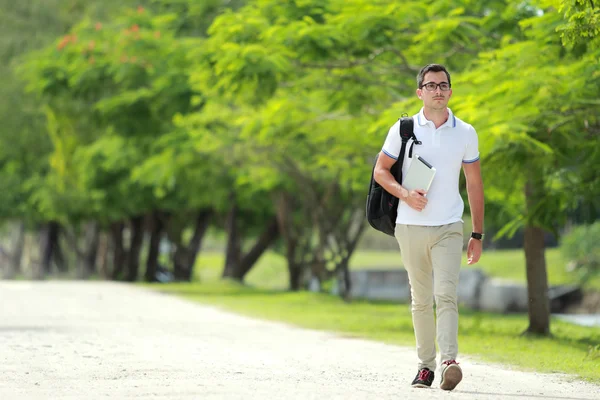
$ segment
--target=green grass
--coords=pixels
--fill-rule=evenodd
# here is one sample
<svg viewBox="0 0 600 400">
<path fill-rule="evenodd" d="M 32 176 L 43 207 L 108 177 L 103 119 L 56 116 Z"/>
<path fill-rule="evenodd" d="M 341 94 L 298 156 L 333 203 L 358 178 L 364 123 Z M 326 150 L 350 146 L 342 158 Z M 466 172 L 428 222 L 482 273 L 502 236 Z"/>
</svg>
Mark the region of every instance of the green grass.
<svg viewBox="0 0 600 400">
<path fill-rule="evenodd" d="M 284 290 L 288 286 L 285 258 L 273 252 L 266 253 L 248 275 L 245 286 L 219 280 L 224 261 L 222 253 L 204 252 L 199 256 L 195 271 L 196 282 L 191 284 L 177 284 L 149 285 L 154 289 L 181 296 L 191 300 L 213 305 L 235 312 L 264 319 L 281 321 L 308 328 L 335 332 L 347 336 L 366 338 L 393 344 L 415 346 L 411 316 L 408 305 L 377 302 L 357 301 L 347 304 L 335 296 L 305 292 L 291 293 Z M 552 338 L 527 337 L 520 334 L 528 327 L 527 315 L 502 315 L 461 309 L 459 341 L 461 354 L 468 354 L 483 360 L 508 364 L 528 370 L 573 374 L 596 383 L 600 383 L 600 328 L 581 327 L 553 318 L 551 326 Z M 467 267 L 463 258 L 464 268 L 480 268 L 489 276 L 526 283 L 524 254 L 522 250 L 503 250 L 499 251 L 486 251 L 478 265 Z M 369 268 L 402 268 L 399 251 L 359 251 L 351 258 L 350 269 Z M 567 271 L 559 249 L 547 249 L 546 254 L 548 276 L 551 284 L 576 283 L 576 278 Z M 586 288 L 600 290 L 600 277 L 586 283 Z"/>
<path fill-rule="evenodd" d="M 392 344 L 415 346 L 409 305 L 355 301 L 349 304 L 334 296 L 305 292 L 290 292 L 253 288 L 230 282 L 214 282 L 209 283 L 175 284 L 162 284 L 144 285 L 154 289 L 257 318 L 281 321 L 307 328 L 335 332 L 346 336 L 365 338 Z M 554 319 L 552 325 L 553 338 L 524 337 L 520 335 L 527 327 L 527 315 L 503 315 L 475 312 L 461 309 L 459 340 L 461 354 L 468 354 L 482 360 L 509 364 L 527 370 L 573 374 L 591 382 L 600 383 L 600 329 L 577 326 Z"/>
<path fill-rule="evenodd" d="M 522 283 L 526 283 L 525 260 L 523 250 L 501 250 L 499 251 L 484 251 L 480 262 L 472 266 L 466 266 L 466 254 L 463 258 L 463 268 L 478 268 L 484 271 L 488 276 L 507 279 Z M 246 281 L 249 285 L 261 288 L 280 289 L 288 288 L 287 275 L 285 258 L 273 252 L 267 252 L 250 272 L 247 277 Z M 360 251 L 355 253 L 350 262 L 350 269 L 375 268 L 402 268 L 402 263 L 399 251 Z M 563 259 L 559 249 L 552 248 L 546 250 L 546 259 L 549 283 L 553 285 L 564 284 L 577 284 L 577 277 L 566 270 L 567 261 Z M 223 254 L 214 252 L 204 252 L 199 255 L 195 269 L 195 278 L 201 282 L 212 282 L 218 279 L 221 273 L 224 262 Z M 585 282 L 585 288 L 590 289 L 600 290 L 600 276 Z"/>
<path fill-rule="evenodd" d="M 466 268 L 480 268 L 488 275 L 494 277 L 502 278 L 524 283 L 526 282 L 525 256 L 523 249 L 512 250 L 485 251 L 479 263 Z M 563 256 L 559 248 L 551 248 L 546 250 L 545 254 L 549 285 L 572 284 L 578 284 L 577 276 L 567 270 L 566 266 L 568 262 Z M 591 289 L 600 291 L 600 275 L 585 282 L 583 286 L 587 289 Z M 463 265 L 466 265 L 466 256 L 463 259 Z"/>
<path fill-rule="evenodd" d="M 253 317 L 284 322 L 307 328 L 333 332 L 346 336 L 364 338 L 394 344 L 414 347 L 414 336 L 409 305 L 355 300 L 348 305 L 335 296 L 305 292 L 286 292 L 287 275 L 285 258 L 273 252 L 267 252 L 247 276 L 247 286 L 219 280 L 224 261 L 222 252 L 201 252 L 195 267 L 195 282 L 190 284 L 141 284 L 152 289 Z M 502 315 L 461 309 L 459 332 L 460 353 L 470 355 L 481 360 L 502 363 L 528 370 L 573 374 L 579 378 L 600 384 L 600 328 L 582 327 L 553 318 L 551 326 L 552 338 L 521 336 L 528 324 L 527 315 Z M 469 267 L 463 257 L 464 268 L 480 268 L 490 276 L 525 283 L 525 262 L 523 250 L 504 250 L 500 251 L 485 251 L 481 260 L 477 265 Z M 350 269 L 371 268 L 403 268 L 399 251 L 390 251 L 359 251 L 351 258 Z M 566 262 L 559 249 L 548 249 L 546 253 L 547 269 L 550 284 L 576 283 L 576 277 L 567 271 Z M 586 282 L 585 288 L 600 290 L 600 276 Z"/>
</svg>

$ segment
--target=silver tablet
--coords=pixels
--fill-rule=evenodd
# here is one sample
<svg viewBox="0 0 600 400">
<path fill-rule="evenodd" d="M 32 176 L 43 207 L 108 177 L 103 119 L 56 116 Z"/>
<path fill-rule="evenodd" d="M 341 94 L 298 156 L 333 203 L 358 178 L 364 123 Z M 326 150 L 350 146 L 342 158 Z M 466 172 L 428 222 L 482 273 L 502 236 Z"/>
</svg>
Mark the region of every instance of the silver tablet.
<svg viewBox="0 0 600 400">
<path fill-rule="evenodd" d="M 415 154 L 409 167 L 407 173 L 402 182 L 402 186 L 408 190 L 422 189 L 428 191 L 435 175 L 436 169 L 421 157 Z"/>
</svg>

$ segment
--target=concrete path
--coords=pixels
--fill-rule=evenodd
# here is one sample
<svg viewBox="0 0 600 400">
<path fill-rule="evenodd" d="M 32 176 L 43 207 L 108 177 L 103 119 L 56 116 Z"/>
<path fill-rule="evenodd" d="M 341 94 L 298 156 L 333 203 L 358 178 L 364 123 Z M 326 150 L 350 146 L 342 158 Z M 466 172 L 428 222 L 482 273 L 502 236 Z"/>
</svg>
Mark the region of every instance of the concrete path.
<svg viewBox="0 0 600 400">
<path fill-rule="evenodd" d="M 96 282 L 0 282 L 0 400 L 125 399 L 241 399 L 247 400 L 294 399 L 310 400 L 387 399 L 537 399 L 600 399 L 600 387 L 551 375 L 519 372 L 466 359 L 459 360 L 466 376 L 454 392 L 440 391 L 437 377 L 433 389 L 412 389 L 409 384 L 415 374 L 415 355 L 413 349 L 348 338 L 248 318 L 123 284 Z"/>
</svg>

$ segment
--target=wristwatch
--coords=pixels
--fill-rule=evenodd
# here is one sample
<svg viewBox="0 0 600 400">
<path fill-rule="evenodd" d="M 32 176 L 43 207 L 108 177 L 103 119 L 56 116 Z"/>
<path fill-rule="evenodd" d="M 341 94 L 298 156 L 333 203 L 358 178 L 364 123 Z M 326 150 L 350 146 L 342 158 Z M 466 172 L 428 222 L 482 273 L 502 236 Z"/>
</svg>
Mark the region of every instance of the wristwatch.
<svg viewBox="0 0 600 400">
<path fill-rule="evenodd" d="M 470 237 L 478 240 L 483 240 L 484 234 L 482 233 L 472 232 Z"/>
</svg>

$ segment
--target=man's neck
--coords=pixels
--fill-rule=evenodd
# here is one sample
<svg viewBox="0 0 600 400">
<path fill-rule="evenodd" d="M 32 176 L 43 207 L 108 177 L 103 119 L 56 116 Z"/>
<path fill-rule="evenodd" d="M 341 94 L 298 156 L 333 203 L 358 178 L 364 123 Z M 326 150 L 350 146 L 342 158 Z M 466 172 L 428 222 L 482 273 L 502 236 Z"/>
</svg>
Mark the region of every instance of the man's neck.
<svg viewBox="0 0 600 400">
<path fill-rule="evenodd" d="M 436 128 L 438 128 L 442 125 L 447 121 L 449 117 L 449 113 L 447 108 L 441 109 L 424 108 L 423 113 L 426 119 L 433 122 Z"/>
</svg>

